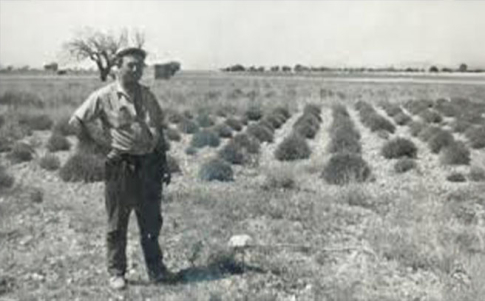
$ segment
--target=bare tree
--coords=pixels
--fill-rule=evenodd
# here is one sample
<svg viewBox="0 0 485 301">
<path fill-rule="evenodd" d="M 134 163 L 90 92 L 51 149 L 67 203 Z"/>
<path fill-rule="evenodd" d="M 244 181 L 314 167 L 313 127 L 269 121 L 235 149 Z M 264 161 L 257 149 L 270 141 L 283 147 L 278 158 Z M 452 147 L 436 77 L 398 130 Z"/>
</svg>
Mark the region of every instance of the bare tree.
<svg viewBox="0 0 485 301">
<path fill-rule="evenodd" d="M 135 30 L 132 35 L 132 43 L 134 46 L 142 49 L 145 43 L 145 35 L 143 31 L 139 30 Z"/>
<path fill-rule="evenodd" d="M 74 57 L 79 60 L 89 59 L 96 63 L 100 76 L 101 81 L 106 81 L 107 78 L 112 68 L 115 64 L 115 56 L 117 51 L 122 48 L 127 46 L 129 41 L 127 30 L 123 30 L 118 34 L 108 32 L 94 31 L 90 29 L 86 29 L 74 35 L 74 38 L 64 44 L 64 48 L 68 52 L 70 56 Z M 145 42 L 145 35 L 140 31 L 136 31 L 133 36 L 132 42 L 135 47 L 142 47 Z"/>
</svg>

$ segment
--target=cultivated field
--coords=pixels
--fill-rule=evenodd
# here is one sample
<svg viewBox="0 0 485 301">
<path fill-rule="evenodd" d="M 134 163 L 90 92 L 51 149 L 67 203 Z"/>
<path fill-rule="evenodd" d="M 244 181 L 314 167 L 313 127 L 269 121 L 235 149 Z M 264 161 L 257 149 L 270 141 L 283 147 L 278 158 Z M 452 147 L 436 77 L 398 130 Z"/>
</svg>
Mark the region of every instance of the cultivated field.
<svg viewBox="0 0 485 301">
<path fill-rule="evenodd" d="M 415 83 L 410 78 L 284 77 L 185 73 L 167 81 L 147 82 L 165 110 L 166 136 L 170 142 L 169 155 L 174 174 L 172 184 L 164 190 L 163 210 L 164 224 L 160 240 L 167 265 L 181 277 L 174 285 L 148 285 L 134 217 L 130 223 L 128 254 L 130 287 L 124 292 L 112 292 L 107 287 L 105 261 L 105 217 L 103 197 L 103 151 L 92 148 L 88 140 L 79 144 L 66 125 L 66 118 L 91 92 L 102 84 L 94 78 L 0 77 L 0 300 L 387 300 L 479 301 L 485 293 L 485 83 L 477 78 L 421 77 Z M 253 241 L 243 250 L 229 248 L 228 242 L 233 235 L 249 234 Z"/>
</svg>

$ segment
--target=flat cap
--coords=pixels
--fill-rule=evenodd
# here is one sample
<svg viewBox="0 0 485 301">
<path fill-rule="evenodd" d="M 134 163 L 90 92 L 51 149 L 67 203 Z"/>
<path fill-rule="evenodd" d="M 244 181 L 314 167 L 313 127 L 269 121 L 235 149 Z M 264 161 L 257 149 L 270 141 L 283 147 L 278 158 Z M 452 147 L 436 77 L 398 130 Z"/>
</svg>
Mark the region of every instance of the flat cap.
<svg viewBox="0 0 485 301">
<path fill-rule="evenodd" d="M 146 51 L 140 48 L 136 47 L 125 47 L 127 48 L 122 48 L 117 51 L 116 53 L 116 57 L 119 58 L 128 55 L 138 55 L 142 57 L 144 60 L 146 57 Z"/>
</svg>

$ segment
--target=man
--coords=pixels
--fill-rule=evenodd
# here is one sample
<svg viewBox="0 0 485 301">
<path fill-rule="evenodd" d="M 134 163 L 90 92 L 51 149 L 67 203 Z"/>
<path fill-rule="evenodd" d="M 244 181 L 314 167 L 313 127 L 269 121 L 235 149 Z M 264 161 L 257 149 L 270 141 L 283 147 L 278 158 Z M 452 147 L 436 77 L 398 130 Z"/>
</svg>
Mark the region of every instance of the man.
<svg viewBox="0 0 485 301">
<path fill-rule="evenodd" d="M 162 127 L 162 111 L 155 96 L 145 87 L 139 84 L 143 71 L 146 54 L 144 50 L 137 48 L 126 48 L 117 53 L 116 81 L 94 92 L 73 114 L 70 123 L 80 135 L 89 135 L 86 124 L 98 118 L 110 139 L 109 143 L 111 151 L 107 156 L 105 166 L 105 204 L 108 217 L 107 246 L 108 271 L 110 275 L 109 285 L 114 289 L 125 289 L 127 228 L 131 211 L 135 211 L 140 232 L 142 248 L 149 278 L 153 282 L 169 281 L 173 276 L 162 263 L 163 256 L 158 241 L 159 233 L 162 225 L 161 204 L 162 183 L 170 184 L 170 174 L 166 162 L 166 150 Z"/>
</svg>

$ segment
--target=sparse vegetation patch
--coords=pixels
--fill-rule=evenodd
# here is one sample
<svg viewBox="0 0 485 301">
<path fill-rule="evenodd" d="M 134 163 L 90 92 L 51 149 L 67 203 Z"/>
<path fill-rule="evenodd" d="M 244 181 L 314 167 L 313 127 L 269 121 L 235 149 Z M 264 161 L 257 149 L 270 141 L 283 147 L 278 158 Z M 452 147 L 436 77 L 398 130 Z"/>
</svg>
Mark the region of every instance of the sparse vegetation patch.
<svg viewBox="0 0 485 301">
<path fill-rule="evenodd" d="M 53 122 L 50 116 L 46 114 L 30 113 L 23 113 L 18 116 L 18 120 L 20 125 L 23 125 L 32 130 L 48 130 L 52 127 L 53 123 Z"/>
<path fill-rule="evenodd" d="M 66 151 L 70 149 L 71 145 L 70 143 L 65 136 L 62 135 L 57 132 L 53 132 L 49 138 L 47 142 L 46 148 L 51 152 L 64 151 Z"/>
<path fill-rule="evenodd" d="M 417 165 L 415 160 L 412 159 L 407 157 L 404 157 L 395 162 L 394 167 L 394 171 L 399 174 L 407 172 L 413 169 L 416 169 Z"/>
<path fill-rule="evenodd" d="M 386 131 L 390 133 L 395 133 L 395 127 L 392 122 L 387 119 L 381 115 L 368 103 L 361 101 L 356 104 L 356 107 L 359 112 L 360 118 L 363 124 L 367 127 L 373 132 L 380 131 Z"/>
<path fill-rule="evenodd" d="M 18 163 L 30 161 L 33 159 L 35 153 L 35 149 L 30 145 L 24 142 L 17 142 L 13 144 L 12 148 L 8 154 L 7 153 L 7 158 L 11 160 L 14 163 Z"/>
<path fill-rule="evenodd" d="M 445 130 L 439 129 L 438 130 L 435 134 L 430 137 L 428 141 L 428 145 L 430 149 L 433 153 L 438 153 L 444 148 L 451 145 L 455 142 L 453 135 L 449 132 Z"/>
<path fill-rule="evenodd" d="M 66 182 L 77 182 L 81 181 L 88 182 L 96 182 L 104 180 L 105 174 L 105 160 L 104 156 L 98 155 L 92 153 L 86 152 L 77 152 L 69 158 L 65 164 L 61 168 L 59 174 L 61 179 Z"/>
<path fill-rule="evenodd" d="M 39 162 L 39 166 L 44 169 L 46 170 L 53 171 L 59 169 L 59 168 L 61 164 L 59 159 L 55 154 L 51 154 L 49 153 L 40 158 Z"/>
<path fill-rule="evenodd" d="M 218 156 L 222 159 L 232 164 L 240 164 L 238 165 L 244 164 L 247 159 L 246 157 L 247 152 L 248 151 L 243 148 L 237 145 L 234 141 L 231 141 L 223 147 L 218 153 Z"/>
<path fill-rule="evenodd" d="M 192 147 L 201 148 L 207 146 L 214 147 L 218 147 L 220 144 L 220 139 L 218 134 L 213 131 L 205 129 L 201 131 L 194 134 L 191 141 L 191 145 Z"/>
<path fill-rule="evenodd" d="M 360 140 L 360 135 L 356 129 L 351 119 L 346 108 L 340 105 L 337 105 L 332 108 L 333 119 L 332 124 L 329 130 L 331 138 L 329 145 L 329 152 L 334 153 L 354 153 L 358 154 L 362 151 Z"/>
<path fill-rule="evenodd" d="M 460 141 L 454 141 L 442 149 L 440 153 L 440 162 L 445 165 L 468 165 L 471 159 L 470 156 L 470 151 L 464 143 Z"/>
<path fill-rule="evenodd" d="M 465 131 L 465 135 L 469 142 L 471 147 L 475 149 L 480 149 L 485 148 L 485 125 L 480 125 L 482 126 L 475 126 L 470 128 Z"/>
<path fill-rule="evenodd" d="M 330 184 L 343 185 L 353 182 L 364 182 L 368 180 L 371 175 L 371 171 L 369 166 L 361 156 L 356 154 L 344 153 L 338 153 L 333 155 L 329 161 L 325 166 L 322 175 L 326 182 Z"/>
<path fill-rule="evenodd" d="M 309 158 L 310 154 L 311 154 L 311 150 L 306 140 L 302 136 L 297 133 L 293 133 L 285 138 L 278 146 L 274 154 L 276 159 L 283 161 L 290 161 L 304 159 Z"/>
<path fill-rule="evenodd" d="M 450 182 L 466 182 L 466 178 L 463 174 L 458 172 L 454 172 L 454 173 L 449 174 L 446 179 Z"/>
<path fill-rule="evenodd" d="M 392 159 L 404 157 L 412 158 L 416 158 L 417 154 L 417 148 L 415 144 L 411 141 L 405 138 L 399 137 L 386 142 L 381 151 L 384 157 L 388 159 Z"/>
<path fill-rule="evenodd" d="M 190 119 L 184 118 L 179 122 L 177 126 L 179 130 L 183 133 L 189 134 L 193 134 L 199 131 L 199 125 Z"/>
<path fill-rule="evenodd" d="M 4 189 L 6 189 L 12 187 L 14 183 L 14 178 L 10 175 L 5 167 L 6 166 L 0 165 L 0 192 Z"/>
<path fill-rule="evenodd" d="M 224 182 L 229 181 L 233 181 L 234 179 L 233 175 L 233 171 L 230 164 L 218 158 L 215 158 L 203 164 L 200 169 L 199 174 L 200 179 L 204 181 L 220 181 Z"/>
<path fill-rule="evenodd" d="M 273 142 L 273 132 L 268 127 L 258 123 L 259 124 L 253 124 L 249 125 L 247 129 L 247 133 L 254 136 L 255 137 L 261 142 Z"/>
<path fill-rule="evenodd" d="M 239 119 L 232 117 L 226 119 L 225 123 L 229 126 L 234 130 L 237 131 L 241 131 L 243 127 L 243 126 L 242 122 Z"/>
<path fill-rule="evenodd" d="M 172 128 L 167 128 L 164 132 L 166 137 L 171 141 L 179 141 L 181 140 L 181 136 L 179 132 L 176 130 Z"/>
<path fill-rule="evenodd" d="M 417 115 L 424 110 L 428 109 L 433 107 L 434 103 L 432 100 L 424 99 L 420 99 L 422 100 L 411 100 L 405 103 L 404 106 L 408 111 L 414 115 Z"/>
</svg>

